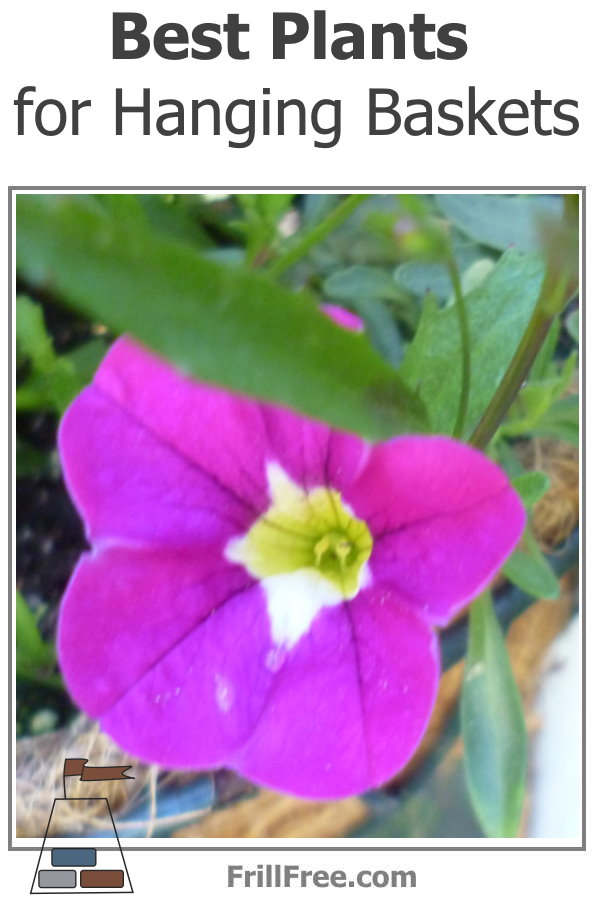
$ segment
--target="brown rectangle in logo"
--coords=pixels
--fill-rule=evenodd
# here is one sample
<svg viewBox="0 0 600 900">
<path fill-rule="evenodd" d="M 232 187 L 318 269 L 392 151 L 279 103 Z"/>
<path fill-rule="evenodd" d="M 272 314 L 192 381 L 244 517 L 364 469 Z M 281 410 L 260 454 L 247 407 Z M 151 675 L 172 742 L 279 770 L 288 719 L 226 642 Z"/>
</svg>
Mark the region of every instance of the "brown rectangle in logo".
<svg viewBox="0 0 600 900">
<path fill-rule="evenodd" d="M 122 888 L 124 884 L 124 875 L 123 870 L 82 870 L 80 873 L 80 886 L 83 888 Z"/>
</svg>

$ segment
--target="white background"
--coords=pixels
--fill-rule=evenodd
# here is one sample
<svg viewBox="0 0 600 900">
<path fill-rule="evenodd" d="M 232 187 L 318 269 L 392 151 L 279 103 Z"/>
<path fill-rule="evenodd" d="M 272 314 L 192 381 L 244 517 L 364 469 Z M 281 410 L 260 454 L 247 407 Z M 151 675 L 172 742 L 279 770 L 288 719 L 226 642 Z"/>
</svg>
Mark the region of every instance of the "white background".
<svg viewBox="0 0 600 900">
<path fill-rule="evenodd" d="M 588 187 L 588 342 L 597 332 L 597 208 L 598 105 L 594 88 L 597 74 L 597 22 L 592 21 L 594 5 L 576 0 L 568 3 L 505 0 L 501 5 L 451 0 L 424 3 L 388 2 L 268 3 L 199 2 L 48 2 L 23 0 L 4 10 L 2 109 L 5 185 L 40 186 L 203 186 L 376 187 L 490 186 Z M 597 882 L 597 813 L 589 802 L 588 852 L 568 851 L 471 852 L 445 851 L 411 852 L 406 847 L 374 852 L 242 852 L 130 853 L 127 862 L 138 897 L 218 897 L 235 895 L 226 888 L 226 863 L 297 862 L 308 867 L 414 868 L 419 882 L 412 894 L 426 899 L 450 896 L 494 898 L 540 891 L 550 900 Z M 326 97 L 342 99 L 342 141 L 333 149 L 313 149 L 311 136 L 259 138 L 247 149 L 228 149 L 226 137 L 114 137 L 113 100 L 117 85 L 137 96 L 143 86 L 151 87 L 155 98 L 215 98 L 225 104 L 238 97 L 260 99 L 263 87 L 270 87 L 274 98 L 300 97 L 307 102 Z M 552 100 L 578 99 L 581 128 L 575 137 L 507 136 L 409 137 L 402 133 L 386 137 L 368 137 L 367 100 L 369 87 L 393 87 L 403 98 L 424 97 L 436 102 L 449 97 L 463 97 L 472 83 L 481 99 L 518 97 L 527 101 L 537 87 Z M 414 12 L 422 12 L 438 26 L 450 20 L 466 24 L 469 51 L 461 61 L 313 61 L 310 41 L 291 49 L 288 60 L 272 62 L 270 21 L 272 9 L 310 13 L 315 6 L 327 7 L 329 22 L 409 22 Z M 176 20 L 191 28 L 200 21 L 224 21 L 227 12 L 237 12 L 251 25 L 249 61 L 163 61 L 151 52 L 143 61 L 112 61 L 111 12 L 143 11 L 152 26 Z M 13 100 L 26 83 L 37 86 L 37 98 L 92 99 L 92 110 L 83 110 L 80 136 L 43 137 L 32 131 L 18 138 Z M 588 608 L 588 798 L 598 797 L 597 691 L 598 681 L 596 574 L 592 559 Z M 14 897 L 27 896 L 35 864 L 34 852 L 3 852 L 3 880 Z M 588 426 L 592 451 L 588 451 L 589 527 L 592 549 L 597 531 L 593 499 L 598 494 L 594 464 L 596 363 L 592 351 L 588 375 L 590 402 Z M 2 421 L 7 422 L 6 390 L 1 390 Z"/>
</svg>

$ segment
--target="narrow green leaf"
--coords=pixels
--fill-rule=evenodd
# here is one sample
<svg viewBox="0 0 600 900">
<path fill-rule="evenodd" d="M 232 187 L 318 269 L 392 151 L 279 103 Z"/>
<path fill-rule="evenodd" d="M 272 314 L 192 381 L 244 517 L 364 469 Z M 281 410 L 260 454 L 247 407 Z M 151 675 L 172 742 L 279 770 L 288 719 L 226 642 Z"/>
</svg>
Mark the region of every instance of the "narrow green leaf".
<svg viewBox="0 0 600 900">
<path fill-rule="evenodd" d="M 47 287 L 60 299 L 110 327 L 115 333 L 130 332 L 152 349 L 172 360 L 183 372 L 239 392 L 293 408 L 335 426 L 375 439 L 409 431 L 429 431 L 423 402 L 375 352 L 364 337 L 338 328 L 318 311 L 310 295 L 288 291 L 263 274 L 223 266 L 200 256 L 188 247 L 146 231 L 129 241 L 116 220 L 72 195 L 29 195 L 18 197 L 17 228 L 17 262 L 20 273 L 27 281 Z"/>
<path fill-rule="evenodd" d="M 475 241 L 502 251 L 512 247 L 525 252 L 536 252 L 542 249 L 539 225 L 544 219 L 559 220 L 562 214 L 562 199 L 560 195 L 526 195 L 480 194 L 441 194 L 435 195 L 438 206 L 445 216 L 458 228 Z"/>
<path fill-rule="evenodd" d="M 512 479 L 512 485 L 519 494 L 525 506 L 529 509 L 537 503 L 550 487 L 550 480 L 546 473 L 539 471 L 527 472 Z"/>
<path fill-rule="evenodd" d="M 472 431 L 490 402 L 511 360 L 534 309 L 544 274 L 543 263 L 536 257 L 526 256 L 515 251 L 508 251 L 485 280 L 465 297 L 471 344 L 471 390 L 465 432 Z M 456 312 L 452 307 L 438 309 L 437 304 L 425 302 L 422 315 L 414 341 L 408 348 L 400 372 L 407 383 L 418 389 L 427 406 L 433 431 L 450 434 L 456 420 L 461 386 L 461 344 Z"/>
<path fill-rule="evenodd" d="M 484 833 L 490 838 L 514 837 L 518 832 L 523 806 L 527 765 L 527 735 L 521 699 L 512 672 L 501 629 L 497 621 L 490 594 L 486 593 L 472 604 L 469 617 L 469 639 L 460 706 L 461 727 L 465 745 L 465 763 L 467 783 L 473 807 Z"/>
<path fill-rule="evenodd" d="M 502 571 L 508 580 L 532 596 L 541 599 L 555 600 L 560 596 L 560 585 L 550 566 L 542 554 L 531 555 L 520 550 L 516 550 L 503 566 Z"/>
</svg>

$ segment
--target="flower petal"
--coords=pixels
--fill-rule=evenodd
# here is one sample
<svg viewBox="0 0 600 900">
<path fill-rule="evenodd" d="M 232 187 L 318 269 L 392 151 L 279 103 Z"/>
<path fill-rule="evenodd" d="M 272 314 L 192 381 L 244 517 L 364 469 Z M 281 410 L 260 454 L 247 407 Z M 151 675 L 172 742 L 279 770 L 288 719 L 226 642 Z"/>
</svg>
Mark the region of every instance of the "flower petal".
<svg viewBox="0 0 600 900">
<path fill-rule="evenodd" d="M 286 409 L 264 404 L 262 408 L 270 454 L 269 462 L 277 462 L 292 480 L 305 490 L 322 486 L 332 487 L 343 493 L 357 476 L 369 457 L 370 446 L 358 437 L 333 430 L 324 424 L 306 418 Z"/>
<path fill-rule="evenodd" d="M 271 788 L 306 797 L 333 799 L 361 792 L 380 784 L 400 770 L 413 754 L 425 730 L 437 690 L 439 667 L 437 638 L 413 612 L 400 603 L 392 591 L 373 587 L 362 592 L 353 600 L 321 611 L 308 634 L 286 654 L 279 649 L 279 668 L 258 723 L 246 745 L 234 754 L 232 764 L 240 773 Z"/>
<path fill-rule="evenodd" d="M 444 624 L 485 586 L 514 548 L 522 532 L 526 517 L 522 503 L 501 469 L 473 448 L 444 437 L 409 437 L 395 439 L 374 449 L 367 466 L 348 494 L 348 499 L 356 513 L 367 522 L 374 536 L 374 547 L 369 563 L 374 581 L 391 585 L 431 623 Z"/>
<path fill-rule="evenodd" d="M 188 460 L 198 465 L 210 476 L 233 491 L 246 503 L 261 510 L 267 501 L 264 427 L 258 404 L 224 390 L 212 387 L 186 377 L 173 366 L 143 348 L 129 338 L 121 338 L 114 343 L 97 373 L 93 383 L 132 416 Z"/>
<path fill-rule="evenodd" d="M 189 555 L 169 556 L 113 548 L 82 559 L 68 589 L 61 612 L 58 641 L 62 669 L 72 697 L 90 715 L 99 717 L 103 729 L 131 754 L 166 767 L 208 768 L 228 764 L 247 776 L 276 789 L 309 797 L 340 797 L 363 791 L 391 777 L 412 755 L 424 731 L 435 696 L 439 670 L 437 638 L 390 590 L 367 589 L 353 601 L 322 610 L 308 634 L 290 650 L 273 644 L 264 595 L 236 566 L 220 570 Z"/>
<path fill-rule="evenodd" d="M 233 589 L 241 571 L 231 571 L 220 585 L 218 577 L 210 588 L 220 594 L 227 585 L 226 594 L 208 615 L 199 614 L 195 623 L 189 618 L 178 639 L 168 646 L 160 634 L 160 624 L 149 626 L 152 663 L 148 661 L 128 685 L 100 715 L 100 725 L 123 749 L 147 761 L 171 768 L 212 768 L 227 765 L 237 748 L 249 738 L 266 703 L 273 676 L 269 663 L 272 646 L 264 599 L 259 586 L 255 582 L 237 590 Z M 190 601 L 200 607 L 210 592 L 202 590 L 197 599 L 194 587 L 172 585 L 164 590 L 163 601 L 167 606 L 175 595 L 179 607 Z M 118 668 L 119 662 L 111 650 L 110 657 Z M 114 635 L 114 651 L 121 639 Z M 151 563 L 143 579 L 150 578 Z"/>
<path fill-rule="evenodd" d="M 254 508 L 197 464 L 184 456 L 129 414 L 127 410 L 93 385 L 81 393 L 70 407 L 62 421 L 59 434 L 59 445 L 68 487 L 87 525 L 90 540 L 97 543 L 136 543 L 185 547 L 192 544 L 198 548 L 210 542 L 223 541 L 248 528 L 256 516 Z"/>
<path fill-rule="evenodd" d="M 241 568 L 229 565 L 218 555 L 138 551 L 115 547 L 83 555 L 69 583 L 60 610 L 57 644 L 61 668 L 73 699 L 91 716 L 101 716 L 137 684 L 160 660 L 168 658 L 188 635 L 198 629 L 215 610 L 234 596 L 245 593 L 254 584 Z M 150 709 L 148 715 L 150 722 L 155 710 Z"/>
</svg>

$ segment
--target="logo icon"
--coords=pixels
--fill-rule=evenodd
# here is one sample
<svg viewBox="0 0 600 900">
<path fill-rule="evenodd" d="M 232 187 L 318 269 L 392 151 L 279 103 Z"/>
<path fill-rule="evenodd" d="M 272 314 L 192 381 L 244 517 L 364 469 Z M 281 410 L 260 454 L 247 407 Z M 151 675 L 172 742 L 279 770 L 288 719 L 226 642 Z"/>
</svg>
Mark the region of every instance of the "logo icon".
<svg viewBox="0 0 600 900">
<path fill-rule="evenodd" d="M 132 887 L 121 845 L 108 799 L 104 796 L 80 798 L 67 797 L 67 778 L 75 776 L 81 781 L 110 781 L 134 778 L 126 773 L 130 766 L 126 765 L 96 767 L 87 765 L 88 760 L 83 758 L 66 758 L 63 770 L 63 797 L 54 799 L 43 841 L 30 893 L 35 894 L 66 893 L 133 893 Z M 76 807 L 79 816 L 85 816 L 85 804 L 94 809 L 94 821 L 98 823 L 98 830 L 108 833 L 110 837 L 102 838 L 101 846 L 95 846 L 96 841 L 89 838 L 78 838 L 79 846 L 74 846 L 73 838 L 62 836 L 60 822 L 66 819 L 71 808 Z M 97 809 L 100 800 L 100 815 Z"/>
</svg>

